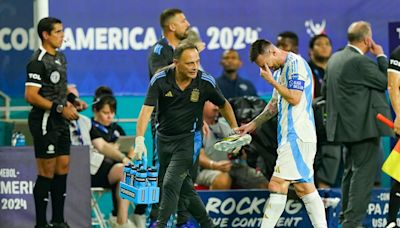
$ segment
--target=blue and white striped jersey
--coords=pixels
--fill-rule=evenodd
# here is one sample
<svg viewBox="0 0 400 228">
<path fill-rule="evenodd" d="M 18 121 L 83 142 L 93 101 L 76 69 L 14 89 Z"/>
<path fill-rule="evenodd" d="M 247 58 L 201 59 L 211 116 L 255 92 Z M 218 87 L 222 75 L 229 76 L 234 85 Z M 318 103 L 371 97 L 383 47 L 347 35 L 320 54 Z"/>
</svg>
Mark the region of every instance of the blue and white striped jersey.
<svg viewBox="0 0 400 228">
<path fill-rule="evenodd" d="M 293 142 L 293 140 L 299 139 L 304 142 L 316 142 L 316 136 L 314 118 L 312 106 L 312 94 L 313 90 L 312 73 L 306 61 L 300 56 L 293 53 L 289 52 L 285 63 L 283 67 L 275 71 L 273 75 L 276 81 L 290 89 L 303 91 L 300 103 L 294 106 L 290 104 L 274 89 L 272 97 L 277 99 L 278 111 L 278 145 L 282 145 L 287 142 Z"/>
</svg>

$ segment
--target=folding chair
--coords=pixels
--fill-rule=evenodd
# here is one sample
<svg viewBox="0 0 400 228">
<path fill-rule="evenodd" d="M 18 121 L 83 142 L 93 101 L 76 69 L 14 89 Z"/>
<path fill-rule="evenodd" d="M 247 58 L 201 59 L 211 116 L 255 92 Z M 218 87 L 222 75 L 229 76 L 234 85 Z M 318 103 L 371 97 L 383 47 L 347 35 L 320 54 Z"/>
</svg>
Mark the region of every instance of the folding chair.
<svg viewBox="0 0 400 228">
<path fill-rule="evenodd" d="M 101 197 L 101 195 L 110 190 L 100 187 L 91 187 L 91 206 L 95 217 L 93 218 L 92 219 L 92 226 L 97 225 L 101 228 L 108 228 L 108 222 L 104 217 L 100 209 L 98 202 Z"/>
</svg>

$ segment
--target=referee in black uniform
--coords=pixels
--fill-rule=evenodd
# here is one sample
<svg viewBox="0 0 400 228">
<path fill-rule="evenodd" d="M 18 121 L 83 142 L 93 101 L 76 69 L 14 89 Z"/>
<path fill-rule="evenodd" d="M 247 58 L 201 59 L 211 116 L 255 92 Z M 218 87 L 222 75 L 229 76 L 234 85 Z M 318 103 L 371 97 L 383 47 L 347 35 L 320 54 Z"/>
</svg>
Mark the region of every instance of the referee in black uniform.
<svg viewBox="0 0 400 228">
<path fill-rule="evenodd" d="M 32 56 L 27 66 L 27 77 L 25 85 L 25 98 L 33 107 L 30 112 L 28 120 L 29 126 L 33 139 L 38 175 L 33 192 L 35 204 L 36 216 L 36 227 L 54 227 L 59 228 L 70 227 L 64 220 L 64 205 L 66 193 L 66 186 L 67 174 L 69 169 L 70 135 L 68 121 L 78 119 L 77 109 L 83 109 L 88 106 L 71 93 L 67 94 L 66 60 L 64 55 L 56 50 L 62 45 L 64 35 L 62 22 L 58 19 L 49 17 L 40 20 L 37 27 L 38 33 L 43 45 Z M 49 191 L 51 192 L 52 208 L 52 218 L 51 225 L 47 224 L 46 211 Z"/>
<path fill-rule="evenodd" d="M 221 113 L 229 123 L 232 128 L 237 127 L 236 122 L 232 108 L 217 86 L 214 78 L 206 73 L 199 70 L 200 59 L 198 51 L 195 45 L 190 43 L 184 43 L 176 47 L 174 54 L 174 60 L 175 66 L 159 72 L 152 78 L 146 98 L 138 119 L 135 144 L 135 159 L 141 159 L 142 154 L 146 154 L 146 149 L 144 145 L 144 135 L 151 114 L 156 104 L 158 108 L 157 113 L 157 128 L 156 145 L 160 162 L 159 181 L 161 188 L 161 195 L 159 212 L 157 222 L 157 227 L 165 227 L 170 215 L 176 211 L 178 200 L 190 201 L 189 211 L 202 227 L 214 227 L 211 219 L 207 214 L 204 205 L 194 189 L 189 172 L 198 156 L 202 143 L 201 129 L 203 124 L 202 115 L 204 103 L 208 100 L 219 106 Z"/>
</svg>

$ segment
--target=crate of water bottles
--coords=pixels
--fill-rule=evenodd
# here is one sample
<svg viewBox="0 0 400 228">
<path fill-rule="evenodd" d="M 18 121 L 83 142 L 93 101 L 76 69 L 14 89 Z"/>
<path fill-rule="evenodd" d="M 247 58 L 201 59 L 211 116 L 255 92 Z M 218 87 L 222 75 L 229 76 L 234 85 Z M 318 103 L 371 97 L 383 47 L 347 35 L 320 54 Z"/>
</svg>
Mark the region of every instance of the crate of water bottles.
<svg viewBox="0 0 400 228">
<path fill-rule="evenodd" d="M 142 160 L 136 160 L 131 164 L 125 165 L 124 170 L 124 180 L 120 182 L 120 194 L 121 198 L 128 200 L 136 204 L 151 204 L 158 203 L 159 201 L 160 190 L 157 186 L 158 176 L 158 172 L 156 167 L 147 168 L 147 163 L 146 159 Z"/>
</svg>

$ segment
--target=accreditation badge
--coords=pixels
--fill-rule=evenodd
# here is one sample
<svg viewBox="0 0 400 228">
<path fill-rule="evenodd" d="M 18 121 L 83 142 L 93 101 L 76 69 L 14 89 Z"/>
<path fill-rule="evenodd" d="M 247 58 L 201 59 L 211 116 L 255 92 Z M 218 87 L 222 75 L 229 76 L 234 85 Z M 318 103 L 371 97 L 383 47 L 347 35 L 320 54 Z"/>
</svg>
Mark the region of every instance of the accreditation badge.
<svg viewBox="0 0 400 228">
<path fill-rule="evenodd" d="M 199 101 L 199 97 L 200 93 L 199 89 L 193 89 L 191 93 L 190 101 L 193 102 L 197 102 Z"/>
</svg>

